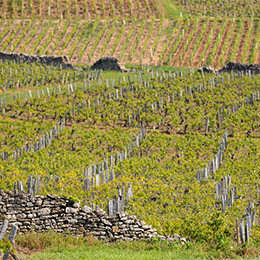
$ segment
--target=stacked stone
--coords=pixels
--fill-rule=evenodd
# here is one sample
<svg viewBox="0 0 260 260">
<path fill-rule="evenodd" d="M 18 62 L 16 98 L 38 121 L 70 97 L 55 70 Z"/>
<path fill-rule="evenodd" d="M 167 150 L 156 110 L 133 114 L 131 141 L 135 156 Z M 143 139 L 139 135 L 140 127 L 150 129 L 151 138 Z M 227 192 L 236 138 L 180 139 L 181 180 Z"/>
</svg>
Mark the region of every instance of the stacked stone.
<svg viewBox="0 0 260 260">
<path fill-rule="evenodd" d="M 92 70 L 96 69 L 97 70 L 102 70 L 104 71 L 109 70 L 123 72 L 132 72 L 132 70 L 129 70 L 124 67 L 117 58 L 110 56 L 106 56 L 99 59 L 99 60 L 94 63 L 91 67 Z"/>
<path fill-rule="evenodd" d="M 260 64 L 247 64 L 243 63 L 229 62 L 221 69 L 217 70 L 209 66 L 209 67 L 200 68 L 198 71 L 199 72 L 202 74 L 203 73 L 213 73 L 217 74 L 224 73 L 231 73 L 232 71 L 236 73 L 239 72 L 249 72 L 249 71 L 253 74 L 260 74 Z"/>
<path fill-rule="evenodd" d="M 27 54 L 17 53 L 12 53 L 0 52 L 0 59 L 2 60 L 13 61 L 21 63 L 26 63 L 28 64 L 33 63 L 37 63 L 59 67 L 62 67 L 62 69 L 76 69 L 74 65 L 71 64 L 68 57 L 66 56 L 47 56 L 45 55 L 41 56 L 39 55 L 35 56 Z"/>
<path fill-rule="evenodd" d="M 128 240 L 145 239 L 157 236 L 157 231 L 150 226 L 125 212 L 121 213 L 118 213 L 114 216 L 109 217 L 102 209 L 93 210 L 92 208 L 85 206 L 82 209 L 78 203 L 73 203 L 65 197 L 62 197 L 50 195 L 33 197 L 22 192 L 17 194 L 0 190 L 0 213 L 8 220 L 10 224 L 14 224 L 18 226 L 20 233 L 25 233 L 32 229 L 38 232 L 46 230 L 53 230 L 57 232 L 81 235 L 91 234 L 97 237 L 101 240 Z"/>
</svg>

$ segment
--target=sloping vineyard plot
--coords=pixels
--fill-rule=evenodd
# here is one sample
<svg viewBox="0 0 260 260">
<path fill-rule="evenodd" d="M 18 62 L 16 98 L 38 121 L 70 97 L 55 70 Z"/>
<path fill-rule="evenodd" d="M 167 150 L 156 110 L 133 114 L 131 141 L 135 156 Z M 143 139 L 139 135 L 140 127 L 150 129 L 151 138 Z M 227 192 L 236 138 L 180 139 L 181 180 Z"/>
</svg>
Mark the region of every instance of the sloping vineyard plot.
<svg viewBox="0 0 260 260">
<path fill-rule="evenodd" d="M 259 5 L 257 0 L 253 1 L 246 0 L 242 2 L 237 0 L 233 1 L 226 0 L 221 2 L 217 0 L 212 1 L 198 0 L 190 0 L 182 1 L 178 0 L 178 1 L 183 7 L 185 9 L 189 12 L 193 14 L 199 15 L 221 17 L 227 16 L 231 17 L 235 16 L 236 17 L 242 17 L 244 16 L 249 17 L 253 16 L 260 17 L 260 10 Z"/>
<path fill-rule="evenodd" d="M 249 202 L 255 204 L 256 215 L 259 211 L 258 194 L 259 124 L 260 90 L 259 75 L 243 74 L 203 75 L 191 72 L 167 72 L 154 70 L 146 74 L 133 74 L 128 80 L 124 79 L 116 82 L 106 80 L 101 81 L 99 72 L 63 70 L 48 67 L 2 62 L 0 66 L 0 82 L 5 84 L 4 90 L 16 95 L 11 99 L 4 99 L 5 93 L 0 96 L 0 125 L 2 133 L 0 140 L 0 172 L 2 189 L 12 189 L 16 180 L 26 181 L 29 176 L 40 178 L 41 194 L 53 194 L 70 196 L 78 199 L 83 203 L 107 206 L 107 199 L 116 196 L 119 188 L 126 187 L 131 183 L 134 197 L 128 202 L 126 210 L 135 214 L 141 219 L 157 228 L 159 232 L 167 235 L 176 232 L 195 241 L 199 241 L 220 247 L 221 243 L 212 233 L 215 232 L 226 239 L 228 246 L 232 245 L 237 248 L 235 235 L 236 229 L 236 219 L 245 221 L 246 208 Z M 108 25 L 101 23 L 97 32 L 99 36 L 86 47 L 92 51 L 96 41 L 103 35 L 102 28 Z M 260 238 L 256 228 L 252 225 L 250 239 L 255 242 Z M 21 91 L 11 82 L 25 82 Z M 231 251 L 222 251 L 217 254 L 224 256 L 235 253 L 235 249 Z M 52 79 L 49 84 L 40 84 L 42 76 L 44 82 L 47 76 Z M 26 98 L 16 93 L 28 90 Z M 221 221 L 222 227 L 218 229 L 215 221 Z M 150 22 L 143 27 L 154 28 Z M 145 41 L 149 34 L 145 34 L 141 39 Z M 109 24 L 109 33 L 113 24 Z M 224 190 L 218 188 L 226 185 Z"/>
<path fill-rule="evenodd" d="M 238 20 L 232 19 L 214 20 L 210 18 L 167 20 L 163 17 L 159 19 L 139 19 L 136 15 L 132 21 L 115 19 L 110 21 L 98 19 L 94 20 L 14 20 L 10 21 L 3 19 L 0 34 L 0 47 L 2 51 L 8 51 L 28 53 L 35 55 L 66 55 L 71 58 L 74 63 L 93 63 L 102 56 L 111 55 L 117 57 L 124 63 L 131 63 L 137 65 L 146 64 L 184 66 L 193 68 L 205 65 L 220 68 L 229 61 L 244 62 L 257 62 L 259 58 L 259 37 L 257 33 L 258 20 Z"/>
<path fill-rule="evenodd" d="M 61 0 L 53 1 L 55 0 L 45 1 L 41 0 L 37 1 L 25 0 L 18 1 L 6 0 L 0 8 L 0 17 L 13 18 L 31 18 L 35 17 L 47 19 L 77 19 L 79 18 L 84 19 L 100 17 L 104 18 L 109 17 L 130 17 L 137 16 L 140 18 L 153 17 L 151 16 L 159 17 L 160 15 L 157 9 L 157 3 L 153 0 L 132 1 L 126 0 L 104 0 L 100 1 L 94 0 L 68 0 L 70 1 Z"/>
</svg>

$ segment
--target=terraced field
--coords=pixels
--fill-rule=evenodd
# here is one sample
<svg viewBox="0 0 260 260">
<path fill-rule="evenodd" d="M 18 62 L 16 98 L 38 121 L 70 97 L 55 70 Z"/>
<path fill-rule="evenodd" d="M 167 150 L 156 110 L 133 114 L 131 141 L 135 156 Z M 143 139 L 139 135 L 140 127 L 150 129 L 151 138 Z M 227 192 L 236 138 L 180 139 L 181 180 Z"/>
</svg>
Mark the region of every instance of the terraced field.
<svg viewBox="0 0 260 260">
<path fill-rule="evenodd" d="M 137 65 L 144 64 L 159 64 L 178 67 L 187 67 L 194 68 L 207 65 L 219 68 L 230 61 L 249 63 L 259 63 L 260 57 L 258 47 L 260 39 L 258 33 L 259 21 L 254 19 L 231 20 L 227 19 L 221 20 L 208 18 L 194 19 L 180 19 L 175 20 L 161 19 L 153 19 L 141 20 L 136 17 L 132 20 L 98 20 L 93 21 L 83 20 L 2 20 L 0 31 L 0 51 L 28 53 L 36 55 L 67 55 L 73 63 L 84 63 L 91 64 L 102 56 L 111 55 L 121 60 L 123 64 L 130 63 Z"/>
<path fill-rule="evenodd" d="M 103 0 L 99 1 L 95 0 L 88 0 L 66 1 L 62 0 L 54 1 L 55 0 L 47 1 L 39 1 L 23 0 L 15 1 L 11 0 L 1 1 L 0 7 L 1 17 L 5 16 L 7 18 L 29 18 L 36 17 L 40 18 L 73 19 L 85 19 L 94 18 L 98 16 L 105 18 L 106 17 L 113 17 L 117 16 L 128 17 L 136 16 L 144 18 L 154 16 L 159 16 L 160 8 L 156 0 L 143 0 L 139 1 L 121 0 L 112 0 L 114 1 Z"/>
</svg>

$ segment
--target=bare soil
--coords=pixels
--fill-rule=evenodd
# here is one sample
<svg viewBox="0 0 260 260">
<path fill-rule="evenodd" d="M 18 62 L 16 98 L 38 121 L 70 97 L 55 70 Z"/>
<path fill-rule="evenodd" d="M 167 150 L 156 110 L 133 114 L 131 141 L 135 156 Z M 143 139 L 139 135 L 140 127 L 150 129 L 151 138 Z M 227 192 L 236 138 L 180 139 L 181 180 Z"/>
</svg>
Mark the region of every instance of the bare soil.
<svg viewBox="0 0 260 260">
<path fill-rule="evenodd" d="M 163 51 L 166 44 L 167 44 L 167 40 L 169 37 L 169 35 L 161 35 L 159 38 L 159 40 L 156 47 L 155 48 L 153 55 L 152 63 L 155 64 L 159 64 L 160 58 L 160 56 L 162 52 Z M 163 29 L 168 27 L 170 24 L 169 20 L 165 20 L 164 22 Z"/>
<path fill-rule="evenodd" d="M 147 38 L 148 38 L 149 32 L 149 27 L 151 26 L 151 22 L 149 22 L 147 21 L 145 26 L 144 29 L 144 30 L 136 47 L 133 58 L 131 58 L 133 59 L 129 61 L 132 63 L 137 64 L 139 63 L 140 64 L 141 55 L 143 47 Z M 144 61 L 143 62 L 144 64 Z"/>
<path fill-rule="evenodd" d="M 198 25 L 198 27 L 195 33 L 194 34 L 193 38 L 192 38 L 186 51 L 184 55 L 183 60 L 181 64 L 181 66 L 191 67 L 189 66 L 191 66 L 190 61 L 190 57 L 193 50 L 193 48 L 195 44 L 201 30 L 202 30 L 203 26 L 204 23 L 201 20 Z"/>
<path fill-rule="evenodd" d="M 250 53 L 250 50 L 253 44 L 254 39 L 256 38 L 256 34 L 254 25 L 255 21 L 253 21 L 253 25 L 251 34 L 248 46 L 248 49 L 246 51 L 246 55 L 245 60 L 248 61 Z"/>
<path fill-rule="evenodd" d="M 213 35 L 207 50 L 206 53 L 204 61 L 202 62 L 202 66 L 205 66 L 207 61 L 207 59 L 213 48 L 217 37 L 218 37 L 218 35 L 221 25 L 221 23 L 217 23 L 216 28 L 213 33 Z M 194 66 L 193 66 L 194 68 L 196 67 Z"/>
<path fill-rule="evenodd" d="M 4 36 L 1 40 L 0 43 L 0 49 L 2 49 L 2 47 L 7 39 L 11 36 L 13 31 L 16 31 L 16 29 L 18 25 L 20 22 L 20 20 L 15 20 L 13 24 L 12 24 L 10 29 L 9 30 Z"/>
<path fill-rule="evenodd" d="M 230 30 L 231 25 L 231 21 L 230 20 L 227 24 L 226 29 L 225 27 L 224 32 L 223 34 L 219 45 L 216 52 L 213 63 L 212 67 L 215 68 L 220 68 L 220 58 L 222 54 L 222 51 L 225 41 Z"/>
<path fill-rule="evenodd" d="M 153 63 L 151 61 L 151 52 L 150 48 L 152 48 L 156 38 L 157 38 L 158 34 L 158 30 L 160 23 L 160 21 L 156 21 L 154 25 L 154 26 L 151 36 L 149 40 L 146 48 L 143 55 L 143 63 L 145 64 L 149 64 Z"/>
<path fill-rule="evenodd" d="M 212 24 L 213 26 L 213 21 L 211 20 L 208 25 L 200 43 L 198 47 L 195 55 L 193 61 L 193 67 L 199 67 L 199 64 L 203 62 L 204 60 L 205 62 L 206 55 L 203 61 L 200 60 L 201 56 L 202 53 L 205 48 L 205 44 L 207 43 L 208 37 L 211 32 Z"/>
<path fill-rule="evenodd" d="M 114 53 L 113 56 L 119 59 L 120 61 L 122 57 L 121 58 L 121 54 L 122 48 L 123 46 L 126 41 L 128 35 L 131 29 L 133 24 L 131 23 L 133 22 L 130 21 L 126 22 L 125 29 L 123 34 L 119 41 Z"/>
<path fill-rule="evenodd" d="M 237 26 L 238 28 L 237 22 L 234 26 L 234 27 L 231 38 L 229 42 L 229 44 L 225 54 L 224 63 L 222 64 L 226 64 L 230 53 L 231 52 L 233 51 L 233 47 L 235 36 L 237 32 Z"/>
<path fill-rule="evenodd" d="M 108 56 L 110 53 L 114 45 L 115 41 L 116 40 L 118 35 L 119 35 L 121 27 L 121 23 L 120 20 L 117 24 L 115 29 L 111 37 L 109 43 L 108 41 L 107 47 L 103 55 L 104 56 Z"/>
<path fill-rule="evenodd" d="M 192 29 L 194 25 L 193 23 L 190 23 L 188 27 L 188 28 L 184 34 L 184 36 L 181 41 L 176 52 L 175 52 L 172 60 L 172 64 L 170 65 L 175 66 L 179 66 L 179 58 L 186 42 L 188 37 L 189 36 Z"/>
<path fill-rule="evenodd" d="M 4 51 L 8 52 L 12 52 L 12 45 L 16 42 L 17 38 L 15 36 L 7 46 Z M 21 27 L 16 34 L 18 35 L 22 34 L 22 33 L 29 22 L 30 21 L 25 21 L 21 23 L 23 24 L 22 25 Z"/>
<path fill-rule="evenodd" d="M 129 40 L 129 42 L 125 50 L 122 60 L 121 60 L 123 63 L 130 62 L 130 58 L 129 55 L 132 49 L 137 37 L 139 32 L 141 28 L 141 23 L 137 23 L 135 26 L 134 30 Z"/>
<path fill-rule="evenodd" d="M 243 26 L 242 35 L 240 39 L 238 50 L 236 54 L 235 62 L 242 62 L 242 57 L 244 50 L 244 46 L 247 33 L 248 33 L 249 27 L 250 22 L 249 21 L 245 21 Z"/>
<path fill-rule="evenodd" d="M 36 26 L 38 27 L 40 23 L 40 21 L 34 21 L 36 22 L 32 25 L 31 26 L 30 28 L 23 39 L 21 39 L 15 50 L 15 52 L 18 52 L 19 53 L 22 47 L 23 47 L 27 40 L 30 36 L 32 32 Z M 41 30 L 40 27 L 39 30 Z M 33 40 L 32 38 L 31 40 Z"/>
<path fill-rule="evenodd" d="M 115 49 L 114 56 L 120 59 L 122 64 L 131 63 L 139 65 L 141 54 L 149 33 L 149 30 L 152 20 L 147 18 L 144 30 L 134 52 L 132 60 L 129 55 L 132 51 L 138 35 L 141 29 L 142 21 L 137 20 L 132 34 L 126 47 L 123 57 L 120 57 L 122 48 L 133 25 L 131 20 L 126 21 L 125 29 Z M 87 20 L 81 20 L 77 30 L 71 38 L 69 43 L 64 48 L 63 44 L 72 31 L 76 23 L 75 21 L 71 21 L 66 33 L 64 34 L 53 52 L 52 49 L 57 38 L 62 32 L 67 21 L 63 20 L 60 24 L 56 34 L 52 37 L 50 42 L 44 51 L 57 56 L 61 53 L 68 56 L 72 47 L 78 38 L 78 43 L 71 60 L 75 62 L 79 62 L 79 54 L 92 28 L 87 28 L 81 39 L 80 37 Z M 170 41 L 168 47 L 161 62 L 167 61 L 174 42 L 179 35 L 182 27 L 182 23 L 177 29 L 173 38 L 174 39 L 170 39 L 169 26 L 172 26 L 173 21 L 165 19 L 164 24 L 164 28 L 160 36 L 151 60 L 150 48 L 153 47 L 155 40 L 158 35 L 158 31 L 160 20 L 156 20 L 146 48 L 144 51 L 142 59 L 143 64 L 159 63 L 161 53 L 165 47 L 168 39 Z M 183 61 L 179 65 L 179 58 L 181 53 L 194 25 L 190 24 L 181 41 L 176 52 L 173 57 L 171 65 L 190 67 L 189 59 L 195 43 L 204 23 L 200 20 L 194 36 L 185 52 Z M 208 25 L 200 43 L 196 51 L 192 66 L 194 68 L 199 66 L 201 53 L 205 47 L 206 42 L 209 41 L 209 46 L 206 52 L 205 59 L 202 63 L 203 67 L 206 63 L 207 57 L 211 52 L 219 33 L 221 23 L 218 23 L 212 37 L 208 39 L 213 23 L 212 19 Z M 20 40 L 14 52 L 19 52 L 29 38 L 29 43 L 25 48 L 24 53 L 30 52 L 36 40 L 42 33 L 50 20 L 44 20 L 40 27 L 40 20 L 36 19 L 23 39 Z M 212 67 L 217 68 L 221 66 L 219 60 L 222 54 L 222 50 L 224 47 L 224 43 L 229 33 L 232 33 L 225 55 L 225 63 L 229 54 L 232 50 L 234 38 L 237 27 L 236 24 L 231 32 L 230 28 L 232 21 L 228 21 L 215 55 Z M 97 28 L 86 47 L 80 62 L 88 62 L 88 55 L 95 43 L 105 21 L 101 20 Z M 110 30 L 112 26 L 113 21 L 109 21 L 108 25 L 97 46 L 93 54 L 92 61 L 93 62 L 100 58 L 101 51 L 107 39 Z M 242 36 L 240 40 L 238 50 L 235 61 L 240 61 L 244 51 L 246 35 L 248 34 L 249 26 L 249 20 L 244 22 Z M 110 54 L 122 26 L 122 20 L 119 20 L 115 30 L 108 44 L 103 56 Z M 34 54 L 39 50 L 53 32 L 55 24 L 58 20 L 53 20 L 51 26 L 41 39 L 39 46 L 36 47 Z M 3 38 L 0 43 L 0 49 L 4 43 L 12 34 L 22 20 L 17 19 Z M 246 61 L 247 61 L 253 41 L 256 36 L 254 30 L 251 35 L 248 50 L 246 50 Z M 21 35 L 29 21 L 24 20 L 21 28 L 16 32 L 17 36 Z M 15 42 L 17 38 L 16 36 L 6 48 L 6 51 L 11 51 L 11 47 Z M 4 30 L 9 22 L 3 24 L 0 30 Z M 36 27 L 36 35 L 31 38 L 31 34 Z M 257 55 L 258 63 L 260 58 L 260 51 Z M 167 33 L 163 31 L 168 28 Z"/>
<path fill-rule="evenodd" d="M 54 48 L 54 44 L 56 39 L 56 36 L 53 36 L 55 37 L 51 40 L 46 49 L 45 52 L 47 52 L 48 51 L 52 56 L 54 53 L 54 52 L 52 48 Z M 61 22 L 58 27 L 56 34 L 56 35 L 60 35 L 61 34 L 63 30 L 65 25 L 65 21 L 61 21 Z"/>
</svg>

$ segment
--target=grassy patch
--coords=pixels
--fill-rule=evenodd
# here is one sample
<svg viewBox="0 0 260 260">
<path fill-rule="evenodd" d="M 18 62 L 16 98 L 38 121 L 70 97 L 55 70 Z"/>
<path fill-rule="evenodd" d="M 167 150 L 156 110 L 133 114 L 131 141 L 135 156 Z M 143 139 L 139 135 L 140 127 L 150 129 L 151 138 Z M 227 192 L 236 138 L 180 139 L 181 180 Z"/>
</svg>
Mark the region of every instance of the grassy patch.
<svg viewBox="0 0 260 260">
<path fill-rule="evenodd" d="M 189 14 L 185 9 L 183 9 L 180 3 L 176 1 L 168 0 L 161 0 L 159 6 L 162 6 L 163 10 L 165 13 L 166 17 L 171 19 L 175 18 L 179 18 L 180 16 L 180 12 L 182 13 L 182 17 L 186 18 L 190 15 Z"/>
<path fill-rule="evenodd" d="M 182 245 L 179 243 L 167 242 L 154 239 L 147 241 L 122 242 L 108 243 L 101 242 L 91 236 L 83 237 L 85 238 L 80 237 L 66 236 L 51 231 L 38 234 L 30 232 L 25 235 L 16 236 L 16 243 L 18 247 L 18 255 L 23 259 L 118 259 L 122 260 L 147 259 L 194 259 L 203 255 L 203 251 L 198 247 L 194 250 L 194 246 L 190 244 L 186 245 Z"/>
<path fill-rule="evenodd" d="M 18 235 L 16 238 L 17 250 L 17 254 L 22 260 L 25 259 L 35 260 L 60 259 L 64 260 L 69 259 L 101 259 L 108 260 L 112 259 L 125 260 L 131 260 L 140 259 L 144 260 L 171 259 L 187 260 L 196 259 L 220 259 L 223 252 L 222 253 L 209 248 L 206 244 L 194 243 L 186 242 L 188 243 L 183 245 L 177 242 L 163 241 L 159 239 L 152 239 L 144 241 L 135 241 L 131 242 L 123 241 L 110 243 L 100 242 L 95 238 L 90 236 L 82 237 L 67 236 L 51 231 L 37 234 L 30 232 L 25 235 Z M 245 247 L 236 249 L 238 254 L 242 254 L 247 259 L 260 259 L 255 256 L 249 258 L 245 256 L 253 249 L 246 245 Z M 234 256 L 229 259 L 245 259 L 239 256 L 234 257 Z M 235 251 L 231 247 L 230 251 Z"/>
</svg>

